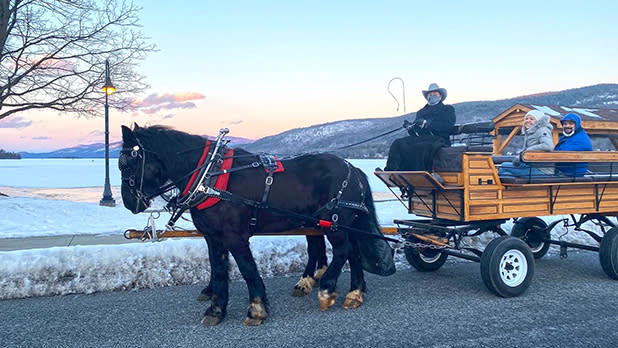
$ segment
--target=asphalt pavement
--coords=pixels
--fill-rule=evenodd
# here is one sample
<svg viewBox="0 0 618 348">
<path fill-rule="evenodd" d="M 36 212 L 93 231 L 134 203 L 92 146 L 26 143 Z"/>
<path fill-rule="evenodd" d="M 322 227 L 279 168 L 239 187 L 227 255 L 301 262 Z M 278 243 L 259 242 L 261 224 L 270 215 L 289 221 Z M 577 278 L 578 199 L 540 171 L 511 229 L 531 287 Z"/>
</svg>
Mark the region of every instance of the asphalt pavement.
<svg viewBox="0 0 618 348">
<path fill-rule="evenodd" d="M 349 273 L 341 275 L 338 287 L 340 295 L 335 306 L 324 312 L 320 312 L 315 291 L 304 299 L 289 296 L 297 277 L 278 277 L 265 280 L 271 306 L 270 316 L 261 327 L 246 327 L 242 324 L 248 304 L 246 287 L 242 281 L 231 282 L 229 311 L 224 322 L 216 327 L 205 327 L 199 324 L 207 304 L 195 301 L 202 286 L 196 285 L 153 289 L 0 301 L 0 347 L 327 347 L 618 347 L 618 282 L 607 277 L 599 265 L 598 254 L 590 252 L 571 252 L 565 261 L 552 254 L 537 262 L 534 280 L 527 292 L 517 298 L 500 298 L 488 292 L 481 280 L 478 263 L 464 261 L 448 262 L 438 272 L 422 273 L 411 269 L 400 271 L 391 277 L 367 276 L 368 293 L 362 306 L 355 310 L 342 309 L 343 298 L 349 285 Z"/>
</svg>

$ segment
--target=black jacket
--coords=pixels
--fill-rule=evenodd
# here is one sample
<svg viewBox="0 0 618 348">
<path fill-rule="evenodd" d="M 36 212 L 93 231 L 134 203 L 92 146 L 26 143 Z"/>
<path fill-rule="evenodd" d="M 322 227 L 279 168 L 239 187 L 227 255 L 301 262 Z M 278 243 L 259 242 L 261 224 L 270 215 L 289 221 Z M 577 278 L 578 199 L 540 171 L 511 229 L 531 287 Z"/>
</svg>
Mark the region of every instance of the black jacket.
<svg viewBox="0 0 618 348">
<path fill-rule="evenodd" d="M 409 131 L 410 135 L 421 134 L 431 134 L 443 138 L 448 145 L 450 145 L 450 141 L 449 137 L 453 130 L 456 122 L 455 109 L 450 105 L 445 105 L 441 102 L 432 106 L 427 104 L 416 113 L 416 117 L 414 123 L 418 127 L 410 128 Z M 424 128 L 419 128 L 425 119 L 427 121 Z"/>
</svg>

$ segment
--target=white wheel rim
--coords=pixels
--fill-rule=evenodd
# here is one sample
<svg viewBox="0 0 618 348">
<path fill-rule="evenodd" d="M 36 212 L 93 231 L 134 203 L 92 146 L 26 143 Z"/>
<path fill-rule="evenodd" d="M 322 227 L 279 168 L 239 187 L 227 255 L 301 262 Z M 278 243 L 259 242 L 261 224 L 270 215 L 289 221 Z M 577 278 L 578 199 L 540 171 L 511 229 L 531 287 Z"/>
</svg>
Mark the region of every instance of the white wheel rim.
<svg viewBox="0 0 618 348">
<path fill-rule="evenodd" d="M 526 277 L 528 270 L 527 260 L 522 252 L 516 249 L 511 249 L 502 255 L 500 262 L 499 269 L 501 279 L 504 283 L 506 285 L 510 287 L 516 287 L 523 283 Z"/>
<path fill-rule="evenodd" d="M 440 258 L 441 254 L 442 253 L 436 253 L 436 255 L 429 257 L 431 256 L 425 256 L 422 252 L 418 254 L 420 255 L 419 256 L 422 261 L 426 263 L 433 263 L 437 261 Z"/>
<path fill-rule="evenodd" d="M 538 252 L 543 249 L 544 245 L 545 247 L 545 242 L 540 242 L 537 246 L 533 248 L 531 246 L 531 251 L 534 253 Z"/>
</svg>

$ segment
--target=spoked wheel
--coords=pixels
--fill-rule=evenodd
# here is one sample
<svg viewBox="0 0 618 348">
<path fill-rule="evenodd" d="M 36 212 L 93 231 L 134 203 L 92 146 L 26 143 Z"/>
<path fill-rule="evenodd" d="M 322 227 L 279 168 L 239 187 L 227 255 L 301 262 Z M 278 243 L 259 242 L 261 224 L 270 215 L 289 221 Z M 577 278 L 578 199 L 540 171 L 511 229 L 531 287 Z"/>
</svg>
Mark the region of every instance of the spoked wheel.
<svg viewBox="0 0 618 348">
<path fill-rule="evenodd" d="M 491 241 L 487 246 L 481 255 L 480 266 L 481 276 L 486 287 L 491 291 L 502 297 L 514 297 L 523 293 L 529 286 L 532 280 L 534 272 L 534 259 L 532 253 L 529 248 L 521 239 L 509 236 L 501 236 Z"/>
<path fill-rule="evenodd" d="M 448 255 L 441 252 L 437 249 L 425 248 L 427 249 L 421 249 L 414 247 L 405 247 L 404 251 L 407 261 L 417 270 L 422 272 L 435 271 L 442 267 L 446 260 Z M 408 241 L 416 243 L 421 241 L 413 237 L 409 237 Z"/>
<path fill-rule="evenodd" d="M 601 241 L 600 245 L 599 256 L 601 265 L 605 273 L 610 277 L 618 280 L 618 228 L 614 227 L 607 231 Z"/>
<path fill-rule="evenodd" d="M 521 239 L 529 246 L 535 260 L 543 257 L 548 251 L 550 244 L 543 240 L 550 239 L 550 233 L 547 229 L 547 224 L 542 219 L 535 217 L 530 218 L 522 218 L 517 220 L 511 231 L 511 236 L 516 237 Z"/>
</svg>

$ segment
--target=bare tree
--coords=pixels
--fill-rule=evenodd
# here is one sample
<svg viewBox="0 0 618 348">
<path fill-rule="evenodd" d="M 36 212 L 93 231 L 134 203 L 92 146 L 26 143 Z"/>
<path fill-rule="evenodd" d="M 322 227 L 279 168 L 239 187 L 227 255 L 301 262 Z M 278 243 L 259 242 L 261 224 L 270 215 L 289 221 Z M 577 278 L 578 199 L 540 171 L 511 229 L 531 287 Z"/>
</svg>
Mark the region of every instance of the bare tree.
<svg viewBox="0 0 618 348">
<path fill-rule="evenodd" d="M 114 98 L 117 107 L 123 107 L 134 96 L 146 88 L 144 77 L 136 71 L 137 64 L 149 53 L 156 49 L 142 33 L 138 21 L 139 8 L 129 1 L 117 0 L 0 0 L 0 119 L 22 111 L 36 109 L 48 109 L 88 116 L 99 115 L 104 98 L 101 88 L 105 79 L 105 60 L 109 59 L 113 82 L 122 98 Z"/>
</svg>

